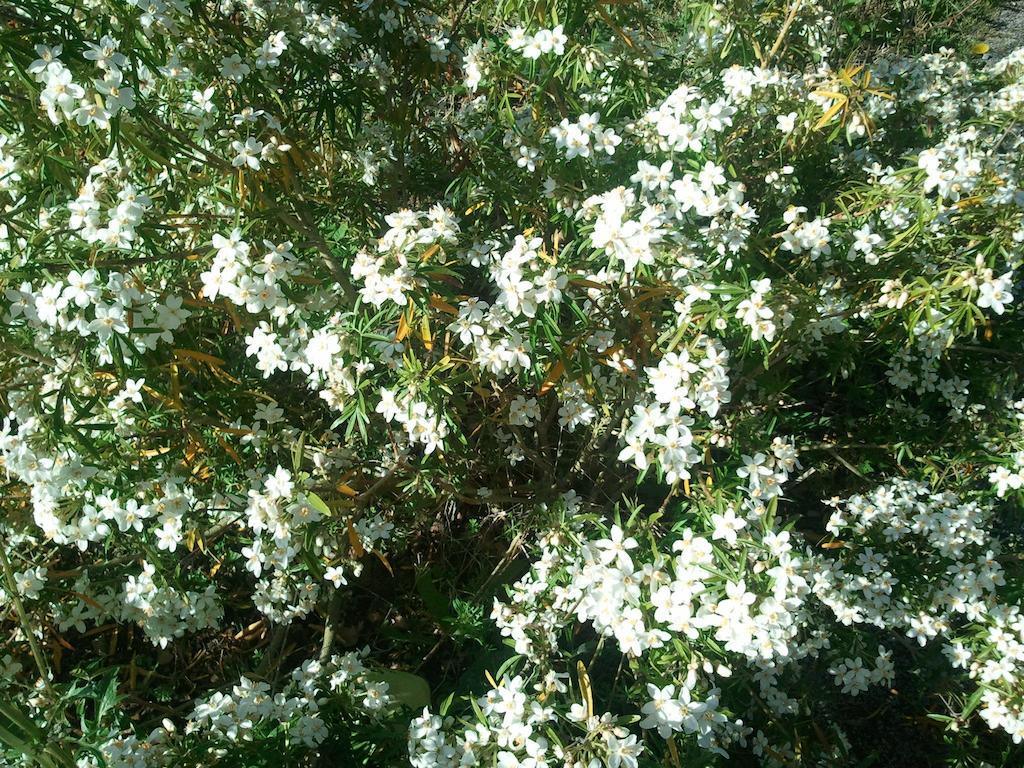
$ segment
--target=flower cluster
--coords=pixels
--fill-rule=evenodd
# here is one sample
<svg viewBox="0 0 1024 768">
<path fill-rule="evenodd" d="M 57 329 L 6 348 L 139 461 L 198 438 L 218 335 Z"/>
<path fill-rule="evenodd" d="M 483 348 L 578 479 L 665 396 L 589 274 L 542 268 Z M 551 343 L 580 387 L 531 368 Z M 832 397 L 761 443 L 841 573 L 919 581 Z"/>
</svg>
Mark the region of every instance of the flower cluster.
<svg viewBox="0 0 1024 768">
<path fill-rule="evenodd" d="M 532 34 L 528 34 L 522 27 L 515 27 L 509 30 L 508 36 L 505 42 L 509 48 L 520 53 L 524 59 L 535 60 L 546 54 L 563 55 L 568 39 L 561 24 L 551 29 L 541 29 Z"/>
<path fill-rule="evenodd" d="M 451 766 L 638 768 L 643 765 L 863 766 L 875 758 L 863 735 L 877 719 L 944 724 L 941 737 L 962 768 L 994 763 L 1024 737 L 1024 631 L 1019 511 L 1024 495 L 1024 377 L 1021 360 L 1024 241 L 1024 48 L 1001 59 L 944 48 L 918 55 L 898 30 L 856 41 L 859 2 L 515 3 L 300 0 L 107 0 L 73 4 L 26 2 L 5 10 L 0 58 L 0 362 L 0 763 L 157 768 L 232 763 Z"/>
</svg>

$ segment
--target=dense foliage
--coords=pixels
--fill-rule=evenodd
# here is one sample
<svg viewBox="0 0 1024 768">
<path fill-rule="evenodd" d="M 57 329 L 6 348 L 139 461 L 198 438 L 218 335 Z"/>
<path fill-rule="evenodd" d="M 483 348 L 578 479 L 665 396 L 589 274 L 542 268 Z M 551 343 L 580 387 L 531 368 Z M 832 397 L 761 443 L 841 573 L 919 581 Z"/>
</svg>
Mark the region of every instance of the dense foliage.
<svg viewBox="0 0 1024 768">
<path fill-rule="evenodd" d="M 890 17 L 852 3 L 752 0 L 722 2 L 319 0 L 22 0 L 0 4 L 0 460 L 0 764 L 57 767 L 332 765 L 531 768 L 747 765 L 1019 765 L 1024 747 L 1024 520 L 1024 327 L 1022 319 L 1024 49 L 1002 60 L 947 48 L 909 53 Z"/>
</svg>

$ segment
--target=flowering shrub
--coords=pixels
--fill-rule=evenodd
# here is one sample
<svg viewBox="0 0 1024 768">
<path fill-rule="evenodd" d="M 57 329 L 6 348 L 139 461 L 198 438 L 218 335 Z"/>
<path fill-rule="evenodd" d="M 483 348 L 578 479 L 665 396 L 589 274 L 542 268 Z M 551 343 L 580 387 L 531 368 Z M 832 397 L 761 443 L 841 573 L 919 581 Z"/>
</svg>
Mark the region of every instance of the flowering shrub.
<svg viewBox="0 0 1024 768">
<path fill-rule="evenodd" d="M 942 50 L 911 56 L 857 54 L 839 5 L 806 2 L 488 3 L 94 0 L 72 4 L 30 0 L 0 8 L 0 260 L 0 453 L 5 481 L 0 522 L 0 747 L 6 764 L 51 766 L 370 765 L 626 768 L 661 765 L 880 765 L 909 748 L 927 765 L 1015 765 L 1024 736 L 1024 630 L 1020 503 L 1024 498 L 1022 339 L 1024 49 L 999 61 Z"/>
</svg>

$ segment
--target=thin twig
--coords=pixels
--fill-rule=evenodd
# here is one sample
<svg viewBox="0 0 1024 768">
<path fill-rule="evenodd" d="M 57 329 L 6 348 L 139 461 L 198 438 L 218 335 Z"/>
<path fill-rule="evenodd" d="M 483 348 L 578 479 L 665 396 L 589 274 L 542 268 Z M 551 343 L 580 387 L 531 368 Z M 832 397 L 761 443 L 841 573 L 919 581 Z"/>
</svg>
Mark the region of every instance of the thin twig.
<svg viewBox="0 0 1024 768">
<path fill-rule="evenodd" d="M 52 701 L 56 702 L 58 698 L 50 683 L 50 675 L 40 647 L 30 624 L 18 591 L 16 583 L 4 547 L 0 544 L 0 566 L 3 570 L 9 589 L 9 595 L 19 619 L 24 634 L 25 634 L 45 688 Z"/>
<path fill-rule="evenodd" d="M 8 352 L 17 356 L 23 357 L 38 363 L 51 366 L 55 365 L 55 361 L 36 352 L 12 345 L 6 344 L 0 344 L 0 352 Z"/>
<path fill-rule="evenodd" d="M 330 599 L 319 656 L 319 660 L 323 662 L 327 660 L 331 653 L 333 643 L 337 633 L 337 627 L 340 620 L 344 594 L 339 588 L 335 588 Z M 375 482 L 355 500 L 354 512 L 364 508 L 389 487 L 393 480 L 400 470 L 406 466 L 405 459 L 398 459 L 386 474 Z"/>
<path fill-rule="evenodd" d="M 769 51 L 765 60 L 765 67 L 768 64 L 780 49 L 789 30 L 795 20 L 795 18 L 801 4 L 801 0 L 794 0 L 794 1 L 773 45 Z"/>
</svg>

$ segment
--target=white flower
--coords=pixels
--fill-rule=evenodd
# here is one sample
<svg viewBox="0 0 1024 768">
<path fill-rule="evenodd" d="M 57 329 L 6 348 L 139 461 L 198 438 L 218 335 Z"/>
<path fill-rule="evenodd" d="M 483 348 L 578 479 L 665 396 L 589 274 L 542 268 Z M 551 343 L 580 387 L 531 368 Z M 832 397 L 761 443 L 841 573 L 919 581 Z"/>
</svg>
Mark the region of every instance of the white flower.
<svg viewBox="0 0 1024 768">
<path fill-rule="evenodd" d="M 341 351 L 341 341 L 336 334 L 326 329 L 320 329 L 314 333 L 306 348 L 306 359 L 315 371 L 327 372 L 335 362 Z"/>
<path fill-rule="evenodd" d="M 265 489 L 268 495 L 274 498 L 286 499 L 291 497 L 294 488 L 294 484 L 291 473 L 285 468 L 278 466 L 274 472 L 266 477 L 265 482 Z"/>
<path fill-rule="evenodd" d="M 331 566 L 325 569 L 324 577 L 326 581 L 333 583 L 336 588 L 337 588 L 348 583 L 345 577 L 344 571 L 341 566 Z"/>
<path fill-rule="evenodd" d="M 363 706 L 372 711 L 379 710 L 383 708 L 390 700 L 388 693 L 390 687 L 388 683 L 383 681 L 372 681 L 366 683 Z"/>
<path fill-rule="evenodd" d="M 793 132 L 795 128 L 795 124 L 797 116 L 797 112 L 791 112 L 784 115 L 778 115 L 776 118 L 777 127 L 779 131 L 785 134 L 788 134 Z"/>
<path fill-rule="evenodd" d="M 100 289 L 96 283 L 98 275 L 95 269 L 88 269 L 82 272 L 75 270 L 70 270 L 66 279 L 68 284 L 63 293 L 62 299 L 67 302 L 71 302 L 81 309 L 95 302 L 100 294 Z"/>
<path fill-rule="evenodd" d="M 643 744 L 638 743 L 636 734 L 631 734 L 623 738 L 607 732 L 605 737 L 607 750 L 606 765 L 610 768 L 637 768 L 638 764 L 637 758 L 644 748 Z"/>
<path fill-rule="evenodd" d="M 257 539 L 250 546 L 241 548 L 241 553 L 246 560 L 245 565 L 246 570 L 252 573 L 256 578 L 260 577 L 266 557 L 263 552 L 263 545 L 261 540 Z"/>
<path fill-rule="evenodd" d="M 998 315 L 1002 315 L 1007 305 L 1013 303 L 1013 297 L 1009 290 L 1012 279 L 1012 272 L 1008 272 L 999 278 L 986 280 L 979 287 L 979 295 L 976 303 L 979 308 L 990 308 Z"/>
<path fill-rule="evenodd" d="M 734 510 L 730 507 L 722 514 L 712 514 L 712 522 L 714 529 L 712 536 L 713 539 L 724 539 L 729 546 L 736 546 L 738 532 L 746 526 L 746 520 L 737 517 Z"/>
<path fill-rule="evenodd" d="M 127 334 L 129 329 L 123 308 L 118 305 L 109 305 L 97 304 L 95 308 L 95 317 L 87 326 L 88 330 L 96 335 L 101 343 L 105 343 L 115 334 Z"/>
<path fill-rule="evenodd" d="M 250 73 L 251 69 L 247 64 L 243 62 L 239 54 L 236 54 L 221 59 L 220 68 L 220 73 L 222 77 L 236 82 L 240 82 Z"/>
<path fill-rule="evenodd" d="M 15 586 L 20 595 L 29 600 L 36 600 L 40 595 L 41 589 L 45 586 L 47 577 L 47 569 L 43 567 L 33 567 L 13 574 Z"/>
<path fill-rule="evenodd" d="M 626 538 L 621 528 L 617 525 L 613 525 L 610 531 L 610 538 L 597 541 L 595 545 L 601 551 L 600 562 L 605 565 L 609 565 L 616 561 L 618 567 L 631 569 L 634 565 L 627 551 L 637 548 L 638 542 L 632 537 Z"/>
<path fill-rule="evenodd" d="M 265 144 L 249 136 L 244 143 L 234 140 L 231 145 L 236 155 L 231 162 L 233 166 L 238 167 L 247 166 L 254 170 L 259 170 L 260 166 L 260 156 Z"/>
</svg>

